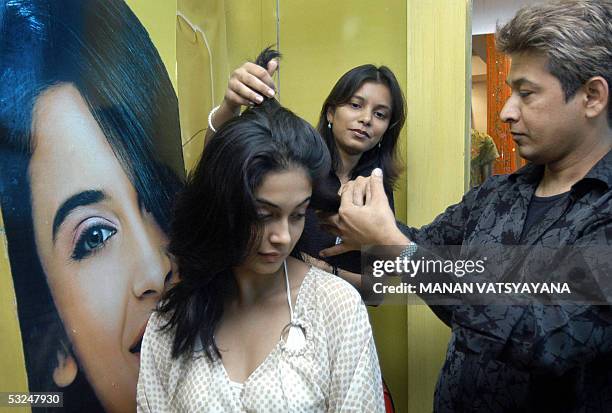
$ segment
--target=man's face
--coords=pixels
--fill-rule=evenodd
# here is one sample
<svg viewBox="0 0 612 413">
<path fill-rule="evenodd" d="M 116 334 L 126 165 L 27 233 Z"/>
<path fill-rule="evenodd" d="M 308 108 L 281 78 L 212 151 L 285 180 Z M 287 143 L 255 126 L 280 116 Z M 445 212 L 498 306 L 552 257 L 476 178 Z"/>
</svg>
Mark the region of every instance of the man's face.
<svg viewBox="0 0 612 413">
<path fill-rule="evenodd" d="M 561 161 L 572 155 L 581 144 L 585 144 L 582 133 L 586 120 L 582 103 L 585 94 L 580 89 L 567 103 L 559 80 L 549 72 L 547 65 L 548 59 L 544 55 L 533 53 L 512 54 L 512 63 L 507 82 L 513 91 L 500 113 L 501 119 L 509 124 L 520 155 L 524 158 L 537 164 L 548 164 Z"/>
</svg>

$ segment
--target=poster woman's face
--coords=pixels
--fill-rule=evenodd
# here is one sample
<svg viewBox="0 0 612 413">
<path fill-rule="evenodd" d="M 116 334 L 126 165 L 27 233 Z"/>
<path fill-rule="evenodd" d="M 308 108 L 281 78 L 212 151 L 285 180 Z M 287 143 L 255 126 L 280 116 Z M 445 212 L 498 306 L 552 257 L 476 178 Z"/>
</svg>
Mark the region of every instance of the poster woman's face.
<svg viewBox="0 0 612 413">
<path fill-rule="evenodd" d="M 36 246 L 57 308 L 80 365 L 106 410 L 112 412 L 135 411 L 135 394 L 138 375 L 140 343 L 147 320 L 171 275 L 171 263 L 165 251 L 167 239 L 150 213 L 144 209 L 135 190 L 79 92 L 72 85 L 64 84 L 49 89 L 38 98 L 33 117 L 33 153 L 29 169 Z"/>
</svg>

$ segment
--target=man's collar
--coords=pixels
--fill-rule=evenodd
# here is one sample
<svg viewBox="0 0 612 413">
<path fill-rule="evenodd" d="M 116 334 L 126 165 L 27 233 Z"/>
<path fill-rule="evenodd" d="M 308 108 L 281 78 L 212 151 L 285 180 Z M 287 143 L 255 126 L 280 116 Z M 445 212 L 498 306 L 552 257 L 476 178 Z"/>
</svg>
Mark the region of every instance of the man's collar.
<svg viewBox="0 0 612 413">
<path fill-rule="evenodd" d="M 601 182 L 607 186 L 607 188 L 612 188 L 612 150 L 611 150 L 593 166 L 584 178 L 575 183 L 573 187 L 579 186 L 584 182 L 592 182 L 593 180 Z M 514 180 L 521 183 L 538 183 L 543 175 L 544 169 L 544 165 L 537 165 L 529 163 L 516 171 L 510 175 L 510 179 Z"/>
<path fill-rule="evenodd" d="M 583 180 L 587 179 L 591 180 L 591 179 L 600 181 L 606 184 L 608 188 L 612 188 L 612 149 L 604 157 L 599 160 L 583 179 Z"/>
<path fill-rule="evenodd" d="M 522 183 L 538 183 L 543 175 L 544 169 L 543 165 L 538 165 L 531 163 L 527 163 L 526 165 L 520 168 L 514 172 L 510 174 L 510 179 Z"/>
</svg>

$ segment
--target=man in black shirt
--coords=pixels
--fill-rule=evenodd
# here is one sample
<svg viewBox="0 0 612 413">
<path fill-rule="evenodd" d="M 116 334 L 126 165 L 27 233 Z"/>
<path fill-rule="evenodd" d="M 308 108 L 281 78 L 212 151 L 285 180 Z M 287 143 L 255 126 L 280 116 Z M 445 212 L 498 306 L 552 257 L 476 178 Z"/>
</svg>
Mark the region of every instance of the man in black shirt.
<svg viewBox="0 0 612 413">
<path fill-rule="evenodd" d="M 495 176 L 468 192 L 459 203 L 450 207 L 430 224 L 419 229 L 397 226 L 384 194 L 380 170 L 375 170 L 370 178 L 360 178 L 343 187 L 341 208 L 333 223 L 345 242 L 323 252 L 332 255 L 371 244 L 404 246 L 403 256 L 414 254 L 421 248 L 449 245 L 467 247 L 485 245 L 525 245 L 535 248 L 559 249 L 563 247 L 590 248 L 612 246 L 612 109 L 610 102 L 612 79 L 612 2 L 608 0 L 574 0 L 526 7 L 497 32 L 497 47 L 512 56 L 512 66 L 507 80 L 513 91 L 500 115 L 509 124 L 520 155 L 531 163 L 511 175 Z M 612 412 L 612 308 L 608 300 L 605 305 L 584 304 L 545 305 L 536 302 L 524 305 L 473 305 L 466 303 L 433 309 L 452 329 L 452 336 L 435 393 L 434 410 L 440 412 L 537 412 L 552 411 L 585 412 Z M 599 272 L 595 283 L 605 290 L 612 284 L 611 272 Z"/>
</svg>

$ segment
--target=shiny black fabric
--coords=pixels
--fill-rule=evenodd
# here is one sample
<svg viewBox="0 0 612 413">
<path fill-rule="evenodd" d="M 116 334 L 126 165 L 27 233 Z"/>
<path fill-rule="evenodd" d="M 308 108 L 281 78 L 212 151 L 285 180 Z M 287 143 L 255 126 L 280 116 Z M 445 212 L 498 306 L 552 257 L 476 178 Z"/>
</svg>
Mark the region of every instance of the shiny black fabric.
<svg viewBox="0 0 612 413">
<path fill-rule="evenodd" d="M 434 412 L 612 412 L 612 309 L 606 305 L 531 305 L 432 306 L 433 311 L 453 330 L 446 357 L 435 391 Z M 402 231 L 420 246 L 452 245 L 475 246 L 491 244 L 515 245 L 522 244 L 555 248 L 561 246 L 610 246 L 612 242 L 612 151 L 595 165 L 587 175 L 573 186 L 568 197 L 547 211 L 542 219 L 522 234 L 529 205 L 543 172 L 543 166 L 528 165 L 511 175 L 493 176 L 482 185 L 469 191 L 459 204 L 450 207 L 430 224 L 419 229 L 402 227 Z M 608 286 L 612 281 L 612 274 L 604 274 L 604 281 Z"/>
</svg>

